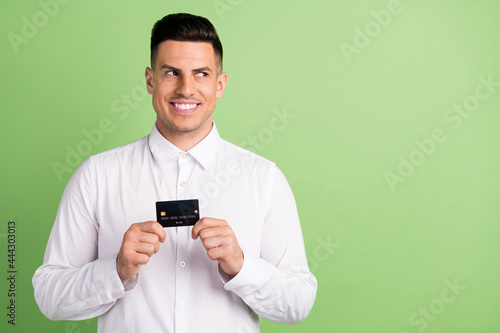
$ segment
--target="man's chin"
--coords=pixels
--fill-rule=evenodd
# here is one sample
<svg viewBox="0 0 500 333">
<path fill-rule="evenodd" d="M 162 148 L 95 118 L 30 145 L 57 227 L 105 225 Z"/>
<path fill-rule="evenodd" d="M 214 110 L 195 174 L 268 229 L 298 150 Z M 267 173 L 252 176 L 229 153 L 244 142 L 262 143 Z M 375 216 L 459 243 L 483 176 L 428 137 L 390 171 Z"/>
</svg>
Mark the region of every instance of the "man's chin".
<svg viewBox="0 0 500 333">
<path fill-rule="evenodd" d="M 200 123 L 175 122 L 169 121 L 161 121 L 161 127 L 173 134 L 194 134 L 198 132 L 203 126 L 204 122 Z M 159 128 L 158 123 L 158 119 L 157 121 L 157 125 Z"/>
<path fill-rule="evenodd" d="M 174 131 L 179 133 L 182 134 L 195 133 L 200 128 L 198 127 L 174 127 L 173 129 Z"/>
</svg>

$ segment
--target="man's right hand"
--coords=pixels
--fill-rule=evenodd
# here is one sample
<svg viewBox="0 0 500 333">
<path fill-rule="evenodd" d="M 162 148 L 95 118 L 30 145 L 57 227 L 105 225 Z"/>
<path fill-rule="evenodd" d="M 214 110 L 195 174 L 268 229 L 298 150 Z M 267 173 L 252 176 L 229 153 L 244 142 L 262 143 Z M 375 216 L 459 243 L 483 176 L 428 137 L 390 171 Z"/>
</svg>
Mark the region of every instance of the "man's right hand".
<svg viewBox="0 0 500 333">
<path fill-rule="evenodd" d="M 116 260 L 117 272 L 122 282 L 135 276 L 138 272 L 141 266 L 148 263 L 150 257 L 158 251 L 160 246 L 159 242 L 164 242 L 166 237 L 166 233 L 162 226 L 157 221 L 149 221 L 141 223 L 135 223 L 131 225 L 129 229 L 125 232 L 120 250 Z"/>
</svg>

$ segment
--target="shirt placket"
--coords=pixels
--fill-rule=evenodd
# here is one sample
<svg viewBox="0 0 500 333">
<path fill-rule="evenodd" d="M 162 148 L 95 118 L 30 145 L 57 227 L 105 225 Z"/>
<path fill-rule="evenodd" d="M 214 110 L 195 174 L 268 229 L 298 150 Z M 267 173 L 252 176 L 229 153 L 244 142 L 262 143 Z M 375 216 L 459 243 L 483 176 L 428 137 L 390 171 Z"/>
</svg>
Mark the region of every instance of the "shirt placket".
<svg viewBox="0 0 500 333">
<path fill-rule="evenodd" d="M 175 286 L 176 290 L 175 295 L 175 332 L 187 332 L 188 329 L 187 324 L 189 309 L 192 305 L 190 303 L 188 285 L 185 281 L 190 281 L 189 273 L 190 271 L 189 267 L 190 263 L 186 256 L 188 252 L 188 245 L 191 238 L 191 227 L 176 227 L 177 239 L 175 278 Z M 192 157 L 187 153 L 181 152 L 177 160 L 179 172 L 176 187 L 177 185 L 176 200 L 191 199 L 189 195 L 190 181 L 194 166 Z"/>
</svg>

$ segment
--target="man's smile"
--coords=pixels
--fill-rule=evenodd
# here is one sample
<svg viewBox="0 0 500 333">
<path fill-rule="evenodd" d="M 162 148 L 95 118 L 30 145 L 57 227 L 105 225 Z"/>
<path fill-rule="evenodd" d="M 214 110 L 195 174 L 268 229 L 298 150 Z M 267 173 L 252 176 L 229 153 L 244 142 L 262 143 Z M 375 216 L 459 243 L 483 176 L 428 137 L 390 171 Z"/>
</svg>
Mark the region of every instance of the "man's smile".
<svg viewBox="0 0 500 333">
<path fill-rule="evenodd" d="M 175 111 L 179 113 L 185 114 L 189 113 L 193 113 L 197 108 L 200 104 L 201 103 L 191 102 L 170 102 L 170 103 Z"/>
</svg>

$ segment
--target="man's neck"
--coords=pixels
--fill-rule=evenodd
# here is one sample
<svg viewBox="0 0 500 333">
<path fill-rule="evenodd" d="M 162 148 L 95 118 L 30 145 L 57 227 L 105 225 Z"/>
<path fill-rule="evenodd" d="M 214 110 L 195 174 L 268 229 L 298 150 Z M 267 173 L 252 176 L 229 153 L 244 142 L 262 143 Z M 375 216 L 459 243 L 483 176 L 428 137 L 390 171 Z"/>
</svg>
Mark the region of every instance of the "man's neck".
<svg viewBox="0 0 500 333">
<path fill-rule="evenodd" d="M 181 132 L 172 130 L 158 125 L 158 119 L 155 125 L 164 138 L 181 150 L 183 151 L 187 151 L 198 144 L 200 142 L 209 134 L 213 126 L 212 121 L 209 122 L 208 126 L 203 126 L 196 130 L 192 132 Z"/>
</svg>

